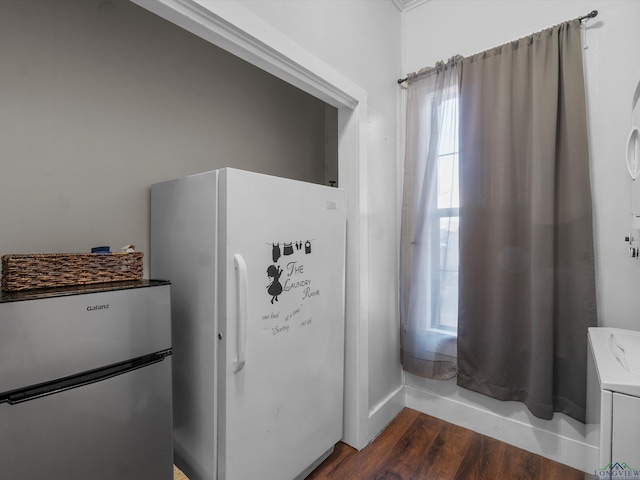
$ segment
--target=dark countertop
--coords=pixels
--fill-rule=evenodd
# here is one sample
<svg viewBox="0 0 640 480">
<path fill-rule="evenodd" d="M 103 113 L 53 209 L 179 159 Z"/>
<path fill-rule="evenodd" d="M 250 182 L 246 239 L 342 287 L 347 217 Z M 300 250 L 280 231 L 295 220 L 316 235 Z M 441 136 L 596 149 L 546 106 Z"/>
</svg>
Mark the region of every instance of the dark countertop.
<svg viewBox="0 0 640 480">
<path fill-rule="evenodd" d="M 0 303 L 49 298 L 82 294 L 87 294 L 137 288 L 142 288 L 163 285 L 169 285 L 171 282 L 167 280 L 142 279 L 140 280 L 114 282 L 108 282 L 92 284 L 71 286 L 35 289 L 13 292 L 0 291 Z"/>
</svg>

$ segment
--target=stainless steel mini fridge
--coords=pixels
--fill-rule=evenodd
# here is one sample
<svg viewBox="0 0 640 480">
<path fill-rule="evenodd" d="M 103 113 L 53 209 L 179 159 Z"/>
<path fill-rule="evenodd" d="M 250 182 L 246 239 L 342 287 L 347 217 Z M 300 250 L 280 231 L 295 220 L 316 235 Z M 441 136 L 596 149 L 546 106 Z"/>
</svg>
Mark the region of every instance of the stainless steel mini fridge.
<svg viewBox="0 0 640 480">
<path fill-rule="evenodd" d="M 0 301 L 0 479 L 53 480 L 168 480 L 173 479 L 171 377 L 170 283 L 165 281 L 142 280 L 89 286 L 38 290 L 22 293 L 1 293 Z"/>
</svg>

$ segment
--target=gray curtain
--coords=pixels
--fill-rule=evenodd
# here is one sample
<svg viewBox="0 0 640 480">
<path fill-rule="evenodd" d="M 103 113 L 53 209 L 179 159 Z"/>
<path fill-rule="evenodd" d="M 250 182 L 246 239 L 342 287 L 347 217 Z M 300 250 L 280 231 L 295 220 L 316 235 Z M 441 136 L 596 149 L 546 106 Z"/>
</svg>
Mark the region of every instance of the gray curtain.
<svg viewBox="0 0 640 480">
<path fill-rule="evenodd" d="M 555 410 L 585 421 L 587 328 L 596 324 L 593 240 L 584 83 L 579 21 L 575 20 L 462 60 L 460 131 L 460 251 L 458 353 L 458 385 L 503 400 L 523 401 L 535 416 L 550 420 Z"/>
</svg>

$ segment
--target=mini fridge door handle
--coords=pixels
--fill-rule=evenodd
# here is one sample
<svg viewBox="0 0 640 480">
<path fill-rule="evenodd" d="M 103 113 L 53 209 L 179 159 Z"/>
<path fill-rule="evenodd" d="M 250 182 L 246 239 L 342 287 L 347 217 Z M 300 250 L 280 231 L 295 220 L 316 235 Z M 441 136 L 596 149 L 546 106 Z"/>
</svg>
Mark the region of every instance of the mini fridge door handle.
<svg viewBox="0 0 640 480">
<path fill-rule="evenodd" d="M 172 350 L 168 349 L 111 365 L 35 385 L 28 386 L 23 388 L 7 392 L 0 393 L 0 404 L 5 403 L 10 405 L 14 405 L 33 400 L 46 396 L 98 382 L 145 367 L 152 364 L 163 361 L 166 357 L 172 354 Z"/>
<path fill-rule="evenodd" d="M 233 372 L 237 373 L 241 371 L 245 365 L 246 353 L 247 317 L 248 278 L 246 263 L 240 254 L 234 254 L 234 264 L 236 272 L 238 309 L 237 310 L 237 320 L 236 357 L 234 361 Z"/>
</svg>

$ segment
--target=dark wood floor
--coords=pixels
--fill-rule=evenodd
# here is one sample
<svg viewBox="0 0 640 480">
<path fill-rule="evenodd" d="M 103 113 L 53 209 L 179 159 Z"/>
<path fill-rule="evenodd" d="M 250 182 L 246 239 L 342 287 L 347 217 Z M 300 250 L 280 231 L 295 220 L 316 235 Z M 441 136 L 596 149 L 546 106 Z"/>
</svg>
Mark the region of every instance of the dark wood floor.
<svg viewBox="0 0 640 480">
<path fill-rule="evenodd" d="M 584 480 L 584 473 L 534 454 L 410 409 L 405 408 L 375 440 L 360 452 L 342 443 L 338 444 L 333 452 L 306 480 L 506 480 Z"/>
</svg>

